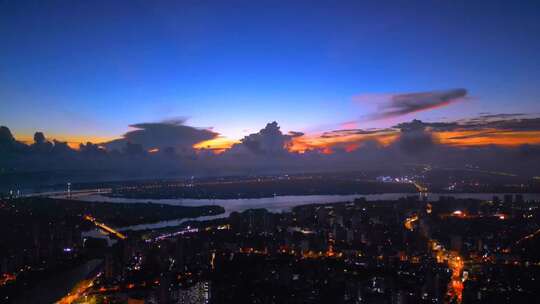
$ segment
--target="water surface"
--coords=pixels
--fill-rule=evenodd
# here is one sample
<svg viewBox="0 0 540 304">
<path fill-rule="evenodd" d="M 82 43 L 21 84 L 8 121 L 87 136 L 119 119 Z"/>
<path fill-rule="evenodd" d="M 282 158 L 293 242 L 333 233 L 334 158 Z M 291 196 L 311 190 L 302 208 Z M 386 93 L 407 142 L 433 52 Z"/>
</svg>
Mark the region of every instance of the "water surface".
<svg viewBox="0 0 540 304">
<path fill-rule="evenodd" d="M 218 205 L 225 208 L 225 213 L 213 216 L 205 216 L 164 221 L 148 224 L 143 224 L 124 227 L 119 228 L 119 230 L 136 230 L 153 229 L 179 225 L 187 221 L 194 220 L 208 220 L 226 217 L 232 212 L 241 212 L 249 209 L 260 208 L 264 208 L 271 212 L 284 212 L 289 211 L 296 206 L 308 204 L 320 204 L 352 201 L 358 198 L 364 198 L 368 201 L 387 200 L 396 200 L 403 197 L 414 196 L 417 194 L 405 193 L 385 193 L 383 194 L 354 195 L 311 195 L 289 196 L 281 196 L 258 198 L 234 199 L 140 199 L 116 197 L 110 197 L 96 194 L 78 197 L 78 200 L 98 202 L 127 203 L 156 203 L 180 206 L 197 206 Z M 496 193 L 427 193 L 428 199 L 437 201 L 441 196 L 450 196 L 463 199 L 467 198 L 491 200 L 495 195 L 502 199 L 504 194 Z M 533 200 L 540 201 L 540 193 L 524 193 L 523 196 L 525 200 Z"/>
</svg>

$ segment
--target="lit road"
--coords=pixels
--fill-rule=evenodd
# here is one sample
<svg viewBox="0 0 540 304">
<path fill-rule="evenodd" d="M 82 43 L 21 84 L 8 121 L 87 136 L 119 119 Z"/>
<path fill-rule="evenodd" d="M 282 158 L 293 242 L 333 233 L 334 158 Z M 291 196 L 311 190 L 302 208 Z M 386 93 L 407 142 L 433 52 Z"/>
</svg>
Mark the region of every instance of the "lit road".
<svg viewBox="0 0 540 304">
<path fill-rule="evenodd" d="M 89 221 L 91 222 L 99 228 L 104 231 L 117 237 L 118 238 L 123 240 L 127 238 L 125 235 L 114 229 L 108 226 L 103 223 L 99 222 L 93 217 L 89 215 L 85 215 L 84 218 L 84 219 Z"/>
<path fill-rule="evenodd" d="M 527 240 L 531 239 L 539 235 L 540 235 L 540 229 L 539 229 L 534 232 L 525 236 L 518 240 L 514 243 L 514 246 L 518 246 L 519 245 L 523 242 Z"/>
<path fill-rule="evenodd" d="M 411 231 L 415 230 L 414 229 L 413 223 L 417 221 L 419 219 L 417 215 L 413 215 L 405 220 L 404 225 L 407 230 Z"/>
<path fill-rule="evenodd" d="M 99 277 L 102 273 L 98 273 L 96 276 L 90 279 L 84 280 L 80 282 L 65 296 L 57 302 L 55 303 L 58 304 L 70 304 L 74 302 L 80 298 L 86 295 L 89 290 L 93 287 L 95 279 Z"/>
<path fill-rule="evenodd" d="M 431 249 L 435 254 L 438 263 L 446 263 L 448 268 L 451 270 L 452 274 L 447 289 L 447 297 L 450 303 L 454 298 L 457 303 L 461 303 L 462 299 L 465 279 L 463 276 L 464 260 L 457 252 L 449 251 L 441 244 L 437 240 L 431 239 L 428 240 Z M 404 224 L 405 228 L 410 231 L 414 231 L 414 226 L 413 224 L 419 220 L 418 215 L 414 215 L 405 219 Z"/>
<path fill-rule="evenodd" d="M 450 299 L 456 299 L 457 303 L 462 303 L 462 298 L 464 286 L 463 270 L 464 264 L 463 259 L 458 255 L 451 255 L 447 262 L 449 268 L 451 269 L 452 273 L 451 279 L 448 285 L 448 290 L 447 294 Z"/>
<path fill-rule="evenodd" d="M 436 254 L 437 262 L 441 263 L 445 262 L 452 273 L 451 278 L 448 284 L 447 289 L 447 296 L 450 302 L 455 299 L 457 303 L 461 303 L 463 294 L 464 284 L 465 279 L 463 276 L 464 260 L 457 252 L 451 251 L 446 250 L 443 245 L 439 243 L 434 239 L 430 239 L 429 241 L 431 245 L 431 250 Z"/>
</svg>

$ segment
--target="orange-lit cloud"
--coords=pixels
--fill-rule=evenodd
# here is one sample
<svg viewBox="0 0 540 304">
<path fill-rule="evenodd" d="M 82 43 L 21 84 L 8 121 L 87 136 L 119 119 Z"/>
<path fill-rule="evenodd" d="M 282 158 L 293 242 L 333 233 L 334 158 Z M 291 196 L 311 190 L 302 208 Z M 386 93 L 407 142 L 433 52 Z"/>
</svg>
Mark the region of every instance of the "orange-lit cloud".
<svg viewBox="0 0 540 304">
<path fill-rule="evenodd" d="M 312 134 L 294 138 L 289 148 L 290 151 L 302 153 L 308 150 L 318 150 L 330 155 L 336 148 L 342 149 L 349 152 L 361 148 L 363 143 L 367 141 L 375 141 L 382 147 L 388 146 L 400 137 L 402 128 L 408 128 L 414 125 L 421 128 L 426 128 L 427 132 L 433 136 L 434 142 L 441 145 L 460 147 L 478 147 L 492 145 L 507 147 L 517 147 L 525 144 L 540 145 L 540 130 L 532 128 L 536 126 L 536 120 L 530 120 L 512 121 L 508 120 L 491 122 L 487 124 L 468 124 L 460 125 L 456 123 L 423 123 L 419 121 L 415 121 L 398 125 L 396 129 L 371 130 L 350 129 L 333 131 L 320 134 Z M 492 127 L 492 125 L 500 127 Z"/>
<path fill-rule="evenodd" d="M 497 129 L 484 129 L 482 130 L 460 130 L 436 132 L 433 133 L 434 137 L 442 144 L 461 147 L 468 147 L 492 145 L 505 146 L 509 147 L 522 145 L 525 144 L 540 144 L 540 131 L 501 130 Z"/>
<path fill-rule="evenodd" d="M 85 144 L 89 142 L 96 144 L 107 142 L 115 139 L 118 137 L 110 137 L 96 136 L 88 135 L 90 136 L 80 135 L 58 134 L 50 134 L 46 136 L 48 141 L 56 140 L 60 142 L 66 142 L 70 148 L 78 150 L 80 144 Z M 26 144 L 32 144 L 34 141 L 33 135 L 22 134 L 17 136 L 17 140 L 18 140 Z"/>
<path fill-rule="evenodd" d="M 341 124 L 341 128 L 346 129 L 354 129 L 358 128 L 358 122 L 356 121 L 347 121 L 349 122 L 345 122 Z"/>
<path fill-rule="evenodd" d="M 241 141 L 231 139 L 221 136 L 220 136 L 213 139 L 208 140 L 197 143 L 193 146 L 193 148 L 198 149 L 206 149 L 211 150 L 216 153 L 221 153 L 228 149 L 229 149 L 235 144 L 240 142 Z"/>
<path fill-rule="evenodd" d="M 399 131 L 391 131 L 387 130 L 379 132 L 375 132 L 366 134 L 350 132 L 352 130 L 344 130 L 344 133 L 323 134 L 307 135 L 294 138 L 293 139 L 288 151 L 302 153 L 311 150 L 319 150 L 326 154 L 332 153 L 334 148 L 341 148 L 348 152 L 351 152 L 361 147 L 361 145 L 367 141 L 374 141 L 383 146 L 387 146 L 397 139 L 399 135 Z"/>
</svg>

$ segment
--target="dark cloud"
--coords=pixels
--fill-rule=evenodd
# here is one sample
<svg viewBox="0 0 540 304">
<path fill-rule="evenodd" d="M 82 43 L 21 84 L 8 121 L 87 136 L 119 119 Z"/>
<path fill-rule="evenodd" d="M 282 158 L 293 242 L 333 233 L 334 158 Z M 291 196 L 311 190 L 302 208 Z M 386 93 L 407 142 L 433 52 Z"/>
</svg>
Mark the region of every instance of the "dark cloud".
<svg viewBox="0 0 540 304">
<path fill-rule="evenodd" d="M 41 132 L 36 132 L 34 135 L 34 143 L 38 145 L 46 142 L 46 139 L 43 133 Z"/>
<path fill-rule="evenodd" d="M 5 126 L 0 126 L 0 145 L 5 146 L 7 146 L 13 144 L 15 141 L 15 139 L 12 134 L 10 130 L 10 129 Z"/>
<path fill-rule="evenodd" d="M 486 119 L 507 119 L 521 117 L 525 116 L 528 114 L 522 113 L 504 113 L 498 114 L 484 113 L 480 113 L 480 117 Z"/>
<path fill-rule="evenodd" d="M 401 123 L 393 127 L 401 130 L 411 128 L 428 128 L 434 131 L 454 131 L 458 130 L 463 131 L 472 130 L 479 131 L 483 130 L 524 131 L 540 131 L 540 118 L 512 118 L 519 114 L 505 115 L 507 114 L 493 114 L 488 116 L 484 115 L 454 122 L 423 122 L 418 120 L 414 120 L 410 122 Z M 499 117 L 507 117 L 506 119 Z"/>
<path fill-rule="evenodd" d="M 415 130 L 420 130 L 429 129 L 433 131 L 448 131 L 458 129 L 462 127 L 459 123 L 455 122 L 425 122 L 415 119 L 410 122 L 405 122 L 399 124 L 393 127 L 402 131 Z"/>
<path fill-rule="evenodd" d="M 240 154 L 247 152 L 260 155 L 281 155 L 289 153 L 287 147 L 290 145 L 292 138 L 304 135 L 300 132 L 291 132 L 288 134 L 283 134 L 280 129 L 276 121 L 267 124 L 265 128 L 261 129 L 258 133 L 254 133 L 244 137 L 239 143 L 234 145 L 227 153 Z"/>
<path fill-rule="evenodd" d="M 398 117 L 401 116 L 413 113 L 446 106 L 467 97 L 467 89 L 458 88 L 449 90 L 440 91 L 420 92 L 388 95 L 381 100 L 381 96 L 377 97 L 373 97 L 374 101 L 378 99 L 379 107 L 378 112 L 373 114 L 368 117 L 369 120 L 374 120 Z M 357 96 L 355 100 L 363 100 L 363 102 L 370 102 L 370 96 Z"/>
<path fill-rule="evenodd" d="M 323 138 L 331 138 L 344 137 L 354 135 L 372 135 L 379 134 L 387 132 L 395 132 L 395 129 L 384 129 L 374 128 L 372 129 L 350 129 L 336 130 L 325 132 L 320 136 Z"/>
<path fill-rule="evenodd" d="M 210 130 L 197 128 L 185 125 L 185 120 L 171 120 L 167 121 L 154 123 L 142 123 L 130 125 L 130 127 L 137 129 L 124 134 L 123 138 L 102 144 L 109 150 L 121 150 L 125 148 L 127 143 L 139 145 L 141 149 L 147 150 L 152 149 L 160 149 L 173 148 L 178 152 L 192 152 L 194 144 L 217 137 L 219 134 Z M 131 145 L 130 152 L 134 149 Z"/>
<path fill-rule="evenodd" d="M 427 129 L 418 127 L 412 129 L 410 126 L 407 128 L 401 129 L 401 133 L 397 141 L 393 145 L 397 146 L 404 152 L 410 154 L 417 154 L 423 153 L 435 147 L 436 143 L 432 135 Z"/>
<path fill-rule="evenodd" d="M 290 131 L 288 134 L 289 136 L 294 137 L 299 137 L 305 135 L 303 132 Z"/>
<path fill-rule="evenodd" d="M 34 135 L 34 142 L 31 146 L 31 149 L 36 152 L 43 153 L 50 153 L 54 147 L 52 142 L 47 141 L 46 137 L 45 136 L 42 132 L 36 132 Z"/>
<path fill-rule="evenodd" d="M 510 119 L 488 120 L 475 120 L 465 124 L 465 128 L 490 128 L 502 130 L 529 131 L 535 131 L 540 130 L 540 118 L 526 118 L 522 119 Z"/>
<path fill-rule="evenodd" d="M 106 154 L 106 150 L 101 146 L 97 144 L 94 144 L 90 142 L 85 143 L 87 144 L 82 144 L 82 142 L 79 146 L 79 151 L 84 154 L 92 155 L 93 156 L 104 155 Z"/>
<path fill-rule="evenodd" d="M 4 157 L 9 154 L 14 153 L 19 153 L 24 152 L 26 146 L 15 139 L 12 134 L 9 128 L 5 126 L 0 126 L 0 158 Z"/>
</svg>

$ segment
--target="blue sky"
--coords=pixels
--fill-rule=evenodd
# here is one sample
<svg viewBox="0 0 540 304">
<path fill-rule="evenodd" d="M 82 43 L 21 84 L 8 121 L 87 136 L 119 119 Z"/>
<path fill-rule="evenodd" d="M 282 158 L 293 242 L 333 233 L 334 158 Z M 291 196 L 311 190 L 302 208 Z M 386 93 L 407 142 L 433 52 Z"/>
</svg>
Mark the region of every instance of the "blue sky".
<svg viewBox="0 0 540 304">
<path fill-rule="evenodd" d="M 440 120 L 475 116 L 480 112 L 505 113 L 540 113 L 540 2 L 536 1 L 451 1 L 102 1 L 0 1 L 0 124 L 9 126 L 16 135 L 28 135 L 39 129 L 47 134 L 89 137 L 116 137 L 127 131 L 130 124 L 187 116 L 189 125 L 212 128 L 227 137 L 237 138 L 260 129 L 269 121 L 277 120 L 285 131 L 307 131 L 338 128 L 342 122 L 355 120 L 376 110 L 374 105 L 353 103 L 353 97 L 360 94 L 421 92 L 465 87 L 470 95 L 466 101 L 390 121 L 361 123 L 358 127 L 382 127 L 409 119 Z"/>
</svg>

